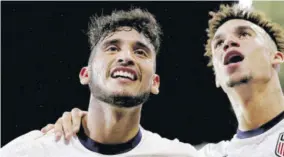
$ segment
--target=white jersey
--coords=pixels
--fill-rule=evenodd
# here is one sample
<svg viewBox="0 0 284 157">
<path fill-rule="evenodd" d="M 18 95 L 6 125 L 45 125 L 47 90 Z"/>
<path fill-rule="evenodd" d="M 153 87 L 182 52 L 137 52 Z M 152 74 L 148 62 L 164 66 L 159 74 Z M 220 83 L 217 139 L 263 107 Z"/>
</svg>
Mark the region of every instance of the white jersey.
<svg viewBox="0 0 284 157">
<path fill-rule="evenodd" d="M 244 137 L 240 138 L 240 133 L 238 133 L 229 141 L 222 141 L 216 144 L 208 144 L 199 150 L 199 156 L 202 157 L 284 157 L 284 113 L 282 113 L 271 121 L 267 123 L 261 127 L 252 131 L 254 132 L 245 132 L 250 134 L 250 137 Z M 252 135 L 256 133 L 259 135 Z"/>
<path fill-rule="evenodd" d="M 197 152 L 195 148 L 189 144 L 182 143 L 177 140 L 171 140 L 164 138 L 160 137 L 158 134 L 145 130 L 141 126 L 141 139 L 137 146 L 127 152 L 121 154 L 113 155 L 105 155 L 94 152 L 84 147 L 77 137 L 73 137 L 68 144 L 62 137 L 58 142 L 55 142 L 55 136 L 52 130 L 44 135 L 39 132 L 41 131 L 33 131 L 18 138 L 12 141 L 5 146 L 0 150 L 0 156 L 3 157 L 106 157 L 110 156 L 115 157 L 197 157 Z"/>
</svg>

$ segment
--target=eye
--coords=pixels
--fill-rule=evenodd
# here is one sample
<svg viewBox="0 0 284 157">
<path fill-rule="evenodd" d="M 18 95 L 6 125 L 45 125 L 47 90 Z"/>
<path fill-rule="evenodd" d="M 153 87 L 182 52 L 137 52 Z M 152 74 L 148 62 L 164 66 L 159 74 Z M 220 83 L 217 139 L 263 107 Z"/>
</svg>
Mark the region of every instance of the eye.
<svg viewBox="0 0 284 157">
<path fill-rule="evenodd" d="M 239 35 L 239 36 L 241 39 L 251 36 L 251 34 L 247 32 L 243 31 L 244 32 L 240 32 Z"/>
<path fill-rule="evenodd" d="M 147 57 L 147 52 L 146 51 L 142 49 L 137 49 L 139 50 L 135 50 L 135 54 L 136 54 Z"/>
<path fill-rule="evenodd" d="M 105 50 L 107 51 L 116 52 L 114 51 L 119 51 L 119 49 L 115 46 L 110 46 Z"/>
<path fill-rule="evenodd" d="M 216 48 L 217 48 L 223 44 L 223 40 L 220 40 L 216 42 L 215 47 Z"/>
</svg>

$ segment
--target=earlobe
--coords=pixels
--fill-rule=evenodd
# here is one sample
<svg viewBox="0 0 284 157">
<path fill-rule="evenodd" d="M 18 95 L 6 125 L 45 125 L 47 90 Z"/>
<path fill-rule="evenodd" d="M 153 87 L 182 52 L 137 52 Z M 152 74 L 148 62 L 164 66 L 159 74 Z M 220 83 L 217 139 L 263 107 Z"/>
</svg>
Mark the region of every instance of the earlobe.
<svg viewBox="0 0 284 157">
<path fill-rule="evenodd" d="M 157 95 L 159 93 L 160 79 L 159 75 L 155 74 L 154 75 L 152 80 L 151 93 Z"/>
<path fill-rule="evenodd" d="M 276 66 L 283 63 L 284 61 L 284 54 L 278 51 L 273 55 L 272 62 L 273 67 L 277 67 Z"/>
<path fill-rule="evenodd" d="M 90 78 L 89 75 L 90 77 L 89 72 L 89 68 L 87 67 L 83 67 L 80 72 L 79 76 L 80 82 L 82 85 L 85 85 L 89 83 Z"/>
</svg>

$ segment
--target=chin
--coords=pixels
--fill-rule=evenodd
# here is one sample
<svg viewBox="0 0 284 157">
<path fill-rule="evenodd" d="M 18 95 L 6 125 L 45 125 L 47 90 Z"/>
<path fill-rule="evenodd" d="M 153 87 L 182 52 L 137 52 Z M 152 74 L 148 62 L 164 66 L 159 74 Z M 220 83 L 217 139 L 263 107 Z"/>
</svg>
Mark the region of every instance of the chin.
<svg viewBox="0 0 284 157">
<path fill-rule="evenodd" d="M 238 71 L 239 72 L 236 72 L 232 74 L 227 76 L 228 78 L 227 77 L 228 82 L 233 82 L 231 81 L 236 82 L 242 80 L 244 78 L 248 77 L 249 75 L 250 74 L 246 72 L 242 72 Z"/>
<path fill-rule="evenodd" d="M 121 96 L 134 96 L 133 92 L 131 92 L 127 90 L 121 89 L 123 90 L 115 90 L 109 93 L 112 93 L 112 95 Z"/>
<path fill-rule="evenodd" d="M 234 79 L 229 79 L 227 82 L 227 86 L 232 88 L 235 87 L 239 87 L 239 86 L 248 84 L 250 81 L 251 83 L 252 77 L 251 75 L 243 75 L 242 77 L 232 78 Z"/>
</svg>

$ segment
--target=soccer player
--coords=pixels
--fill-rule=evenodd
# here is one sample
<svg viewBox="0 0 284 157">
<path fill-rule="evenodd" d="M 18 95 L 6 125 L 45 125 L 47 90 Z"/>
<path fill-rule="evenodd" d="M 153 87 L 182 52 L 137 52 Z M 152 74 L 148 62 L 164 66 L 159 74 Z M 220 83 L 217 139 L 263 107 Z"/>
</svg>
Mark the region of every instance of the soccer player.
<svg viewBox="0 0 284 157">
<path fill-rule="evenodd" d="M 236 133 L 230 141 L 223 141 L 217 144 L 209 144 L 199 151 L 205 156 L 252 157 L 273 157 L 275 156 L 284 157 L 284 99 L 278 75 L 280 69 L 280 65 L 284 60 L 284 31 L 279 25 L 267 19 L 263 13 L 248 7 L 244 8 L 237 5 L 228 6 L 222 4 L 217 12 L 211 12 L 212 17 L 209 21 L 208 38 L 205 55 L 211 58 L 209 65 L 213 65 L 215 73 L 216 86 L 221 87 L 228 97 L 238 121 L 238 128 Z"/>
<path fill-rule="evenodd" d="M 222 141 L 216 144 L 208 144 L 198 151 L 200 156 L 211 157 L 272 157 L 276 156 L 280 157 L 284 157 L 284 101 L 283 94 L 278 76 L 280 65 L 284 60 L 284 31 L 279 25 L 271 21 L 262 13 L 251 8 L 243 8 L 236 4 L 231 6 L 225 5 L 221 5 L 217 12 L 211 12 L 212 17 L 209 21 L 208 38 L 205 55 L 211 58 L 209 65 L 212 66 L 215 72 L 216 86 L 221 87 L 228 97 L 230 101 L 238 121 L 238 129 L 233 138 L 229 141 Z M 72 125 L 70 119 L 75 119 L 79 117 L 77 113 L 83 113 L 77 109 L 72 111 L 72 114 L 78 116 L 71 116 L 71 113 L 66 114 L 55 126 L 62 126 L 64 131 L 68 129 L 67 124 L 69 124 L 70 129 Z M 74 126 L 78 125 L 79 121 L 77 120 Z M 50 125 L 47 129 L 54 127 Z"/>
<path fill-rule="evenodd" d="M 54 139 L 54 134 L 50 132 L 44 135 L 40 135 L 37 131 L 31 132 L 16 139 L 2 148 L 0 154 L 1 157 L 17 157 L 21 156 L 34 157 L 60 157 L 64 156 L 73 157 L 92 157 L 109 156 L 144 157 L 153 156 L 169 157 L 173 156 L 188 157 L 197 157 L 196 150 L 191 145 L 179 142 L 178 140 L 171 140 L 160 137 L 159 135 L 146 130 L 139 124 L 140 120 L 142 106 L 146 101 L 151 93 L 158 95 L 159 91 L 160 77 L 155 73 L 156 63 L 156 56 L 159 50 L 161 30 L 153 15 L 140 9 L 134 9 L 129 11 L 114 11 L 111 15 L 92 18 L 88 32 L 91 51 L 88 66 L 83 67 L 79 75 L 81 84 L 89 86 L 91 92 L 88 112 L 83 121 L 78 136 L 72 137 L 68 143 L 62 139 L 57 142 Z"/>
</svg>

